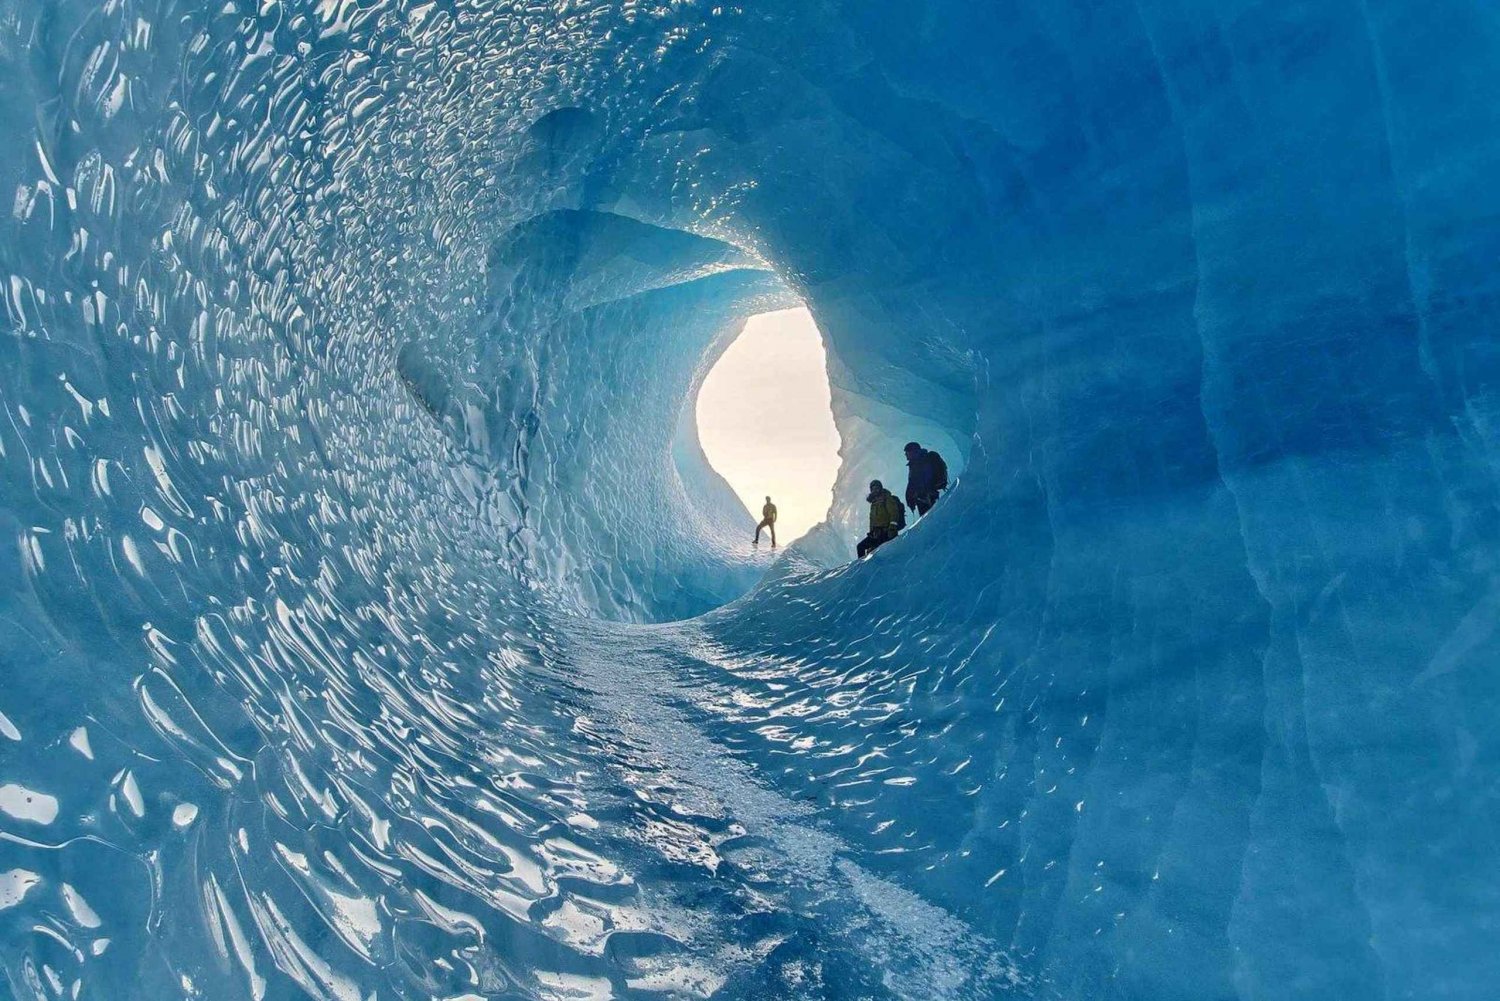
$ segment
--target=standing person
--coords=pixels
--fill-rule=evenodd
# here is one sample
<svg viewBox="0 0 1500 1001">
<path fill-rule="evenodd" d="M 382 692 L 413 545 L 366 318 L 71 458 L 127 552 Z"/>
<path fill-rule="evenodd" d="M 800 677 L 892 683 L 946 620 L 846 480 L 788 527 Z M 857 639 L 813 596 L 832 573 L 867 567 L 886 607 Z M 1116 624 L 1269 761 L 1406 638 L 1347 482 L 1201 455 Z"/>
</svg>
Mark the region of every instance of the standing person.
<svg viewBox="0 0 1500 1001">
<path fill-rule="evenodd" d="M 871 480 L 868 498 L 870 505 L 870 531 L 857 545 L 857 556 L 862 559 L 890 540 L 895 539 L 905 524 L 905 510 L 900 500 L 887 490 L 879 480 Z"/>
<path fill-rule="evenodd" d="M 908 483 L 905 494 L 906 504 L 917 512 L 919 516 L 925 515 L 936 502 L 940 493 L 948 487 L 947 467 L 939 452 L 923 449 L 919 443 L 913 441 L 904 445 L 909 471 Z"/>
<path fill-rule="evenodd" d="M 776 547 L 777 543 L 776 539 L 775 524 L 777 517 L 777 507 L 773 504 L 770 496 L 766 496 L 762 512 L 763 516 L 761 521 L 757 526 L 753 544 L 758 546 L 761 530 L 769 528 L 772 547 Z"/>
</svg>

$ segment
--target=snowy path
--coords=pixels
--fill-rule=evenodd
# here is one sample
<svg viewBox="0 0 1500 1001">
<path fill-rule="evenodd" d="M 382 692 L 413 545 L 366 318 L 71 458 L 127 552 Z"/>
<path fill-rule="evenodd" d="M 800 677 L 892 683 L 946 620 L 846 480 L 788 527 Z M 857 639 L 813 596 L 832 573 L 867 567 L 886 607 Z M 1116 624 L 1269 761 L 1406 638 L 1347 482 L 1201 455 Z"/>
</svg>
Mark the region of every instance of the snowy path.
<svg viewBox="0 0 1500 1001">
<path fill-rule="evenodd" d="M 701 649 L 683 641 L 692 623 L 660 628 L 622 630 L 606 644 L 589 643 L 589 648 L 610 650 L 611 658 L 580 657 L 577 684 L 588 693 L 598 713 L 592 723 L 619 736 L 618 778 L 686 823 L 643 831 L 643 838 L 668 857 L 693 858 L 716 876 L 747 881 L 776 907 L 805 916 L 837 950 L 860 958 L 893 997 L 907 999 L 975 999 L 1001 996 L 1037 996 L 995 945 L 952 914 L 858 864 L 856 850 L 822 824 L 815 804 L 793 800 L 770 788 L 753 767 L 713 738 L 692 716 L 693 693 L 685 684 L 678 646 Z"/>
</svg>

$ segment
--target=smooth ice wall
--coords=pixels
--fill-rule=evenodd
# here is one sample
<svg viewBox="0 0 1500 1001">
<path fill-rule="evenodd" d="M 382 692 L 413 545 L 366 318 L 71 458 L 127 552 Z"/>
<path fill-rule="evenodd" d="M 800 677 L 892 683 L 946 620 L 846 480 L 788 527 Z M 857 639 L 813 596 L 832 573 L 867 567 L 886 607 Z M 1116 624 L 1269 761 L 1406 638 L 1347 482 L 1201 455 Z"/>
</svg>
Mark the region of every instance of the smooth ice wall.
<svg viewBox="0 0 1500 1001">
<path fill-rule="evenodd" d="M 787 78 L 816 82 L 777 108 L 821 109 L 816 130 L 789 113 L 747 130 L 798 149 L 807 173 L 762 177 L 747 213 L 775 234 L 774 260 L 811 261 L 805 293 L 846 373 L 837 383 L 940 418 L 966 400 L 955 359 L 968 359 L 977 388 L 973 452 L 959 493 L 887 561 L 879 580 L 852 578 L 826 608 L 852 632 L 903 613 L 909 626 L 863 648 L 890 651 L 937 695 L 967 687 L 996 710 L 974 735 L 988 771 L 946 800 L 954 812 L 912 811 L 942 862 L 934 880 L 1078 996 L 1470 996 L 1494 976 L 1481 941 L 1495 926 L 1493 736 L 1472 710 L 1493 700 L 1493 492 L 1485 338 L 1495 287 L 1478 263 L 1494 252 L 1480 178 L 1494 160 L 1492 19 L 1472 8 L 1438 20 L 1411 6 L 998 5 L 933 8 L 910 20 L 859 18 L 856 57 L 814 34 L 782 62 Z M 838 629 L 821 617 L 776 637 L 788 654 Z M 924 728 L 958 768 L 970 754 L 938 713 Z M 740 643 L 773 625 L 769 615 L 722 628 Z M 941 678 L 955 659 L 979 679 Z M 770 207 L 800 199 L 813 211 L 791 215 Z"/>
<path fill-rule="evenodd" d="M 233 756 L 290 780 L 265 741 L 291 713 L 278 680 L 333 671 L 299 630 L 358 610 L 343 646 L 380 665 L 407 657 L 459 664 L 499 633 L 522 649 L 548 648 L 551 611 L 673 619 L 749 586 L 687 531 L 707 470 L 687 463 L 691 489 L 669 489 L 694 451 L 672 419 L 739 316 L 801 297 L 825 332 L 845 458 L 826 552 L 858 536 L 860 486 L 909 436 L 934 441 L 963 473 L 960 488 L 901 544 L 845 574 L 779 581 L 705 626 L 731 652 L 780 660 L 816 694 L 822 665 L 875 662 L 915 736 L 954 780 L 874 789 L 862 807 L 909 818 L 868 843 L 913 832 L 889 869 L 985 929 L 1065 994 L 1082 997 L 1483 996 L 1495 979 L 1494 443 L 1490 425 L 1496 21 L 1479 5 L 1284 4 L 929 4 L 896 12 L 865 4 L 522 12 L 278 5 L 261 11 L 34 2 L 11 12 L 0 48 L 7 91 L 0 189 L 17 193 L 0 235 L 7 282 L 3 507 L 10 533 L 5 654 L 21 781 L 44 785 L 47 747 L 88 716 L 146 747 L 141 697 L 173 665 L 215 664 Z M 453 373 L 398 365 L 410 342 L 466 359 L 503 325 L 492 257 L 514 229 L 557 209 L 597 211 L 724 241 L 779 277 L 785 291 L 657 259 L 607 324 L 568 306 L 501 335 L 494 363 L 524 389 L 447 412 Z M 661 322 L 704 316 L 685 344 L 652 349 L 668 373 L 630 391 L 594 392 Z M 343 678 L 351 727 L 379 717 L 393 696 L 362 668 Z M 239 803 L 225 767 L 207 753 L 198 799 Z M 150 851 L 164 836 L 124 814 L 109 843 Z M 567 413 L 589 436 L 552 439 L 543 415 Z M 656 599 L 690 576 L 703 588 L 684 609 Z M 648 514 L 625 484 L 648 465 Z M 833 805 L 829 822 L 859 829 L 859 807 Z M 158 864 L 176 874 L 192 865 L 174 848 Z M 600 333 L 599 355 L 559 358 Z"/>
</svg>

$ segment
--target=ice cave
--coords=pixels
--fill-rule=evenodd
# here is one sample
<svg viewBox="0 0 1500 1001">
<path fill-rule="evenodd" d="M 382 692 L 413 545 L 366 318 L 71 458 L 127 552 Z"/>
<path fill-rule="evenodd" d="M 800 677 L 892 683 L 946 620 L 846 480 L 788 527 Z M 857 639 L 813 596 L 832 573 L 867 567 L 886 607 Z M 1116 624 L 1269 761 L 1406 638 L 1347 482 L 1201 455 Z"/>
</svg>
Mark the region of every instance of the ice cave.
<svg viewBox="0 0 1500 1001">
<path fill-rule="evenodd" d="M 918 0 L 0 0 L 0 830 L 0 997 L 6 1000 L 1035 999 L 1058 1001 L 1484 1001 L 1500 993 L 1500 522 L 1500 200 L 1500 8 L 1473 0 Z M 804 305 L 822 333 L 840 461 L 826 520 L 770 560 L 747 549 L 754 518 L 706 458 L 693 415 L 698 388 L 750 317 Z M 852 560 L 871 477 L 898 477 L 911 438 L 944 454 L 955 483 L 935 508 L 866 561 Z"/>
</svg>

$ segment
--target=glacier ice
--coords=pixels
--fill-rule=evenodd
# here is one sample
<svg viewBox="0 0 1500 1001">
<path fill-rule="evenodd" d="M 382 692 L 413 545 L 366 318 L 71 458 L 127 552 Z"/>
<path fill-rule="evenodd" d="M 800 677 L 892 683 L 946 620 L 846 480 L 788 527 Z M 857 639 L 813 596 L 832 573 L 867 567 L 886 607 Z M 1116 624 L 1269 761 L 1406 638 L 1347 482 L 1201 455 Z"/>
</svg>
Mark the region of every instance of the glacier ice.
<svg viewBox="0 0 1500 1001">
<path fill-rule="evenodd" d="M 1488 188 L 1500 162 L 1500 21 L 1481 4 L 1005 0 L 908 4 L 410 0 L 10 0 L 0 5 L 0 199 L 0 352 L 0 997 L 30 998 L 649 998 L 1482 999 L 1500 983 L 1497 782 L 1500 404 L 1491 375 L 1499 238 Z M 765 571 L 744 553 L 748 517 L 702 456 L 690 414 L 695 388 L 748 315 L 806 302 L 824 334 L 844 461 L 830 518 Z M 900 444 L 913 437 L 944 452 L 959 484 L 934 512 L 865 564 L 849 565 L 864 480 L 900 477 Z"/>
</svg>

